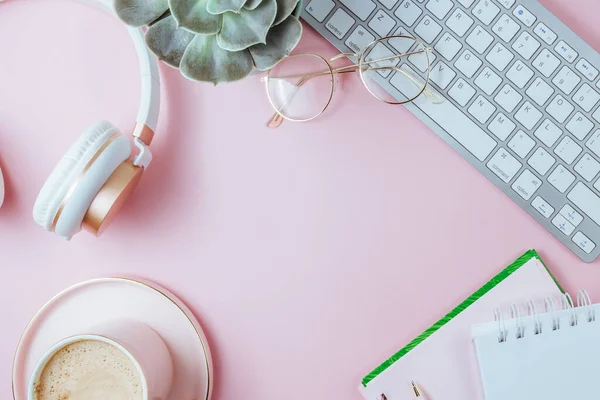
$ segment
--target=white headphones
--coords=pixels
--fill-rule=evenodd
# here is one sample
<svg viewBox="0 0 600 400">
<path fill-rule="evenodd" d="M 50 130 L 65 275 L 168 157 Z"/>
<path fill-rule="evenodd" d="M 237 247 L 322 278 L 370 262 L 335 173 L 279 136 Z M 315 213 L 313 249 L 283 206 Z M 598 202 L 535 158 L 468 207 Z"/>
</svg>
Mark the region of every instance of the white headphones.
<svg viewBox="0 0 600 400">
<path fill-rule="evenodd" d="M 69 239 L 83 228 L 97 235 L 103 232 L 116 215 L 139 182 L 143 172 L 153 158 L 149 148 L 157 126 L 160 104 L 160 81 L 157 63 L 154 57 L 148 50 L 144 41 L 144 32 L 138 28 L 128 28 L 138 54 L 142 83 L 141 101 L 133 134 L 133 142 L 139 151 L 137 155 L 133 154 L 130 140 L 119 133 L 118 129 L 109 122 L 103 121 L 95 124 L 85 131 L 70 148 L 54 169 L 43 186 L 35 202 L 33 213 L 34 221 L 49 231 L 53 231 L 64 238 Z M 108 4 L 103 0 L 83 0 L 99 6 L 115 15 L 112 4 Z M 0 196 L 3 191 L 0 171 Z"/>
</svg>

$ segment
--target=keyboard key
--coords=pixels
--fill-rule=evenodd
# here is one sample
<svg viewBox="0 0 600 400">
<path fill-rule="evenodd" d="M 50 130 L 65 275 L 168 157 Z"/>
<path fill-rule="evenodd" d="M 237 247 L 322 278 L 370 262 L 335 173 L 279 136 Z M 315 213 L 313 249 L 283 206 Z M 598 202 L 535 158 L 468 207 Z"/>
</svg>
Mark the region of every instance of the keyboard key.
<svg viewBox="0 0 600 400">
<path fill-rule="evenodd" d="M 516 127 L 516 124 L 507 117 L 502 113 L 499 113 L 492 121 L 488 127 L 489 130 L 498 138 L 503 141 L 506 140 Z"/>
<path fill-rule="evenodd" d="M 562 130 L 551 121 L 549 119 L 545 119 L 542 123 L 534 133 L 534 135 L 542 141 L 546 146 L 551 147 L 555 144 L 558 139 L 562 134 Z"/>
<path fill-rule="evenodd" d="M 329 13 L 334 9 L 335 5 L 334 0 L 312 0 L 306 8 L 307 12 L 315 18 L 318 22 L 323 22 Z"/>
<path fill-rule="evenodd" d="M 374 60 L 379 60 L 388 59 L 385 61 L 376 62 L 375 66 L 382 67 L 392 67 L 397 66 L 400 62 L 400 60 L 396 58 L 389 58 L 395 55 L 390 49 L 381 43 L 377 43 L 367 55 L 365 58 L 365 61 L 370 62 Z M 392 69 L 385 69 L 377 71 L 380 75 L 386 78 L 392 73 Z"/>
<path fill-rule="evenodd" d="M 454 65 L 458 71 L 460 71 L 468 78 L 472 78 L 476 72 L 482 65 L 482 61 L 474 54 L 470 50 L 466 49 L 457 60 Z"/>
<path fill-rule="evenodd" d="M 530 102 L 526 101 L 515 115 L 515 117 L 526 129 L 531 130 L 535 125 L 542 117 L 542 113 L 533 106 Z"/>
<path fill-rule="evenodd" d="M 590 112 L 595 105 L 600 101 L 600 94 L 590 86 L 587 84 L 583 84 L 575 94 L 572 99 L 577 104 L 586 112 Z"/>
<path fill-rule="evenodd" d="M 480 0 L 478 4 L 473 8 L 472 13 L 479 20 L 486 25 L 489 25 L 498 14 L 500 12 L 500 8 L 494 4 L 491 0 Z"/>
<path fill-rule="evenodd" d="M 439 61 L 431 70 L 430 75 L 430 79 L 442 89 L 446 89 L 456 75 L 456 72 L 449 67 L 443 62 Z"/>
<path fill-rule="evenodd" d="M 571 206 L 569 204 L 565 204 L 561 210 L 558 212 L 576 227 L 581 224 L 582 220 L 583 222 L 583 217 Z"/>
<path fill-rule="evenodd" d="M 600 171 L 600 163 L 593 158 L 590 154 L 586 153 L 577 163 L 574 168 L 575 172 L 582 176 L 586 181 L 590 182 L 597 176 Z"/>
<path fill-rule="evenodd" d="M 508 9 L 512 8 L 512 7 L 516 1 L 517 0 L 498 0 L 498 2 L 504 6 L 504 7 Z"/>
<path fill-rule="evenodd" d="M 397 50 L 400 54 L 407 53 L 408 51 L 415 43 L 413 39 L 396 38 L 392 38 L 388 40 L 389 44 Z M 408 32 L 405 28 L 401 27 L 396 30 L 394 34 L 396 36 L 412 36 L 412 34 Z"/>
<path fill-rule="evenodd" d="M 564 193 L 575 180 L 575 176 L 563 166 L 559 164 L 550 175 L 548 178 L 548 182 L 558 190 L 559 192 Z"/>
<path fill-rule="evenodd" d="M 592 115 L 592 116 L 596 121 L 600 122 L 600 108 L 598 108 Z"/>
<path fill-rule="evenodd" d="M 415 23 L 418 18 L 422 13 L 422 11 L 420 7 L 414 4 L 412 0 L 404 0 L 398 8 L 394 14 L 405 24 L 410 27 Z M 363 0 L 356 0 L 361 1 Z"/>
<path fill-rule="evenodd" d="M 474 21 L 464 12 L 461 9 L 457 8 L 446 22 L 446 25 L 456 34 L 460 37 L 464 36 L 468 30 L 472 25 Z"/>
<path fill-rule="evenodd" d="M 383 37 L 387 36 L 394 27 L 396 25 L 396 21 L 390 16 L 382 10 L 378 10 L 374 17 L 373 17 L 369 23 L 369 27 L 371 27 L 379 36 Z"/>
<path fill-rule="evenodd" d="M 553 78 L 552 82 L 561 90 L 566 94 L 569 95 L 581 80 L 577 74 L 569 68 L 565 66 L 563 66 L 557 75 Z"/>
<path fill-rule="evenodd" d="M 501 43 L 496 43 L 486 57 L 487 60 L 496 68 L 500 71 L 503 71 L 514 57 L 514 55 L 505 47 Z"/>
<path fill-rule="evenodd" d="M 588 80 L 593 81 L 595 80 L 599 73 L 599 71 L 594 67 L 586 60 L 582 58 L 577 62 L 576 67 L 576 69 L 585 76 Z"/>
<path fill-rule="evenodd" d="M 591 121 L 580 112 L 576 112 L 569 122 L 566 126 L 567 130 L 573 134 L 576 138 L 580 140 L 584 140 L 586 136 L 590 133 L 594 125 Z"/>
<path fill-rule="evenodd" d="M 572 164 L 579 155 L 581 153 L 582 149 L 574 140 L 567 136 L 564 136 L 563 138 L 554 150 L 554 153 L 566 163 L 569 165 Z"/>
<path fill-rule="evenodd" d="M 458 104 L 464 107 L 476 93 L 476 90 L 465 81 L 460 77 L 448 93 Z"/>
<path fill-rule="evenodd" d="M 511 187 L 517 193 L 525 200 L 529 200 L 542 184 L 542 181 L 535 176 L 532 172 L 527 169 L 526 168 L 516 181 L 515 181 Z"/>
<path fill-rule="evenodd" d="M 500 148 L 487 164 L 487 167 L 499 177 L 504 183 L 509 183 L 521 168 L 522 164 L 506 150 L 502 148 Z"/>
<path fill-rule="evenodd" d="M 508 147 L 514 151 L 519 157 L 524 158 L 529 154 L 534 147 L 536 142 L 529 136 L 521 130 L 519 130 L 508 143 Z"/>
<path fill-rule="evenodd" d="M 446 60 L 451 61 L 455 57 L 462 47 L 462 44 L 450 34 L 446 32 L 437 43 L 434 47 L 437 52 L 443 56 Z"/>
<path fill-rule="evenodd" d="M 520 29 L 520 25 L 516 22 L 509 16 L 507 14 L 503 14 L 493 27 L 492 30 L 494 32 L 505 42 L 509 43 Z"/>
<path fill-rule="evenodd" d="M 520 21 L 528 27 L 531 27 L 534 23 L 536 19 L 536 17 L 523 6 L 522 5 L 518 5 L 513 11 L 513 15 L 517 17 Z"/>
<path fill-rule="evenodd" d="M 579 231 L 573 236 L 572 241 L 579 246 L 585 253 L 589 254 L 593 251 L 595 247 L 595 243 L 580 231 Z"/>
<path fill-rule="evenodd" d="M 521 56 L 527 60 L 529 60 L 537 50 L 540 46 L 540 42 L 538 41 L 532 36 L 527 32 L 522 32 L 521 34 L 513 44 L 512 48 L 518 52 Z"/>
<path fill-rule="evenodd" d="M 541 78 L 537 77 L 529 88 L 527 89 L 526 94 L 540 106 L 543 106 L 548 100 L 554 92 L 554 89 L 543 80 Z"/>
<path fill-rule="evenodd" d="M 387 8 L 391 10 L 399 1 L 400 0 L 379 0 L 380 4 L 381 3 Z"/>
<path fill-rule="evenodd" d="M 362 26 L 358 25 L 353 32 L 348 38 L 345 43 L 353 52 L 359 53 L 375 40 L 375 37 Z"/>
<path fill-rule="evenodd" d="M 371 0 L 339 0 L 342 4 L 346 6 L 349 10 L 357 16 L 363 21 L 366 21 L 369 16 L 376 8 L 376 4 Z"/>
<path fill-rule="evenodd" d="M 575 227 L 565 218 L 561 215 L 557 214 L 552 221 L 553 225 L 557 227 L 561 232 L 567 236 L 570 236 L 575 229 Z"/>
<path fill-rule="evenodd" d="M 566 60 L 571 63 L 576 59 L 578 55 L 576 51 L 574 50 L 568 45 L 563 41 L 561 39 L 555 47 L 555 51 L 562 57 Z"/>
<path fill-rule="evenodd" d="M 430 52 L 429 54 L 423 52 L 423 53 L 414 54 L 408 57 L 409 62 L 418 68 L 422 72 L 426 72 L 428 67 L 429 66 L 433 65 L 435 59 L 437 58 L 435 54 Z M 429 58 L 429 64 L 427 63 Z"/>
<path fill-rule="evenodd" d="M 478 96 L 477 98 L 469 108 L 468 112 L 476 118 L 479 122 L 484 123 L 492 116 L 496 109 L 497 108 L 491 104 L 488 100 L 481 96 Z"/>
<path fill-rule="evenodd" d="M 492 36 L 485 30 L 481 26 L 477 26 L 471 33 L 467 38 L 466 41 L 476 51 L 481 54 L 483 54 L 494 40 Z"/>
<path fill-rule="evenodd" d="M 355 23 L 355 21 L 350 15 L 340 8 L 338 9 L 327 23 L 326 28 L 341 40 Z"/>
<path fill-rule="evenodd" d="M 458 0 L 458 2 L 466 8 L 470 8 L 472 4 L 473 4 L 475 0 Z"/>
<path fill-rule="evenodd" d="M 595 155 L 600 157 L 600 129 L 594 132 L 591 136 L 589 140 L 585 144 Z"/>
<path fill-rule="evenodd" d="M 546 43 L 550 45 L 557 39 L 557 35 L 550 29 L 544 24 L 540 22 L 541 23 L 538 23 L 534 29 L 534 33 L 539 37 Z"/>
<path fill-rule="evenodd" d="M 554 212 L 554 208 L 541 197 L 537 196 L 532 202 L 531 204 L 533 208 L 546 218 L 549 218 Z"/>
<path fill-rule="evenodd" d="M 572 201 L 575 206 L 576 206 L 588 216 L 597 224 L 600 225 L 600 198 L 592 190 L 585 186 L 582 182 L 578 182 L 567 196 L 568 199 Z"/>
<path fill-rule="evenodd" d="M 474 83 L 487 94 L 490 95 L 495 91 L 502 82 L 502 78 L 493 72 L 489 67 L 485 67 L 479 75 L 475 80 Z"/>
<path fill-rule="evenodd" d="M 524 64 L 521 60 L 517 60 L 509 70 L 506 74 L 506 77 L 514 83 L 518 88 L 523 89 L 529 80 L 533 77 L 534 73 L 531 69 Z"/>
<path fill-rule="evenodd" d="M 494 99 L 494 101 L 510 114 L 522 99 L 522 96 L 513 88 L 507 83 L 498 93 Z"/>
<path fill-rule="evenodd" d="M 561 95 L 557 95 L 550 103 L 547 107 L 546 110 L 549 114 L 555 118 L 558 122 L 562 124 L 564 122 L 574 109 L 574 107 L 565 99 Z"/>
<path fill-rule="evenodd" d="M 445 131 L 480 161 L 484 161 L 496 146 L 497 143 L 491 137 L 460 110 L 449 101 L 447 101 L 437 104 L 433 104 L 430 100 L 420 96 L 412 103 L 439 125 L 444 127 Z M 411 96 L 415 91 L 415 85 L 411 84 L 408 80 L 400 78 L 396 81 L 397 73 L 390 81 L 398 90 L 406 96 Z M 410 71 L 412 70 L 405 64 L 400 68 Z"/>
<path fill-rule="evenodd" d="M 439 34 L 442 30 L 442 27 L 437 23 L 429 16 L 425 16 L 421 21 L 415 28 L 415 32 L 425 43 L 431 44 Z M 384 34 L 380 36 L 385 36 Z"/>
<path fill-rule="evenodd" d="M 560 64 L 560 60 L 555 56 L 547 49 L 543 49 L 538 56 L 534 60 L 532 65 L 546 77 L 549 78 L 554 72 Z"/>
<path fill-rule="evenodd" d="M 426 8 L 434 15 L 439 19 L 444 19 L 449 12 L 454 6 L 454 3 L 450 0 L 431 0 L 427 3 Z"/>
<path fill-rule="evenodd" d="M 554 157 L 550 155 L 547 151 L 540 147 L 533 154 L 529 159 L 527 163 L 536 171 L 541 175 L 545 175 L 556 161 Z"/>
</svg>

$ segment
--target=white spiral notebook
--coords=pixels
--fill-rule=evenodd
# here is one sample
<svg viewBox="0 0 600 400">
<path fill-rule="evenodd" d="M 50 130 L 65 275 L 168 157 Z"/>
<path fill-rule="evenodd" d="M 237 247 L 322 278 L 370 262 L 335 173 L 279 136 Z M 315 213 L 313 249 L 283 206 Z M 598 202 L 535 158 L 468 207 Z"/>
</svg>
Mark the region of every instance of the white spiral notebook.
<svg viewBox="0 0 600 400">
<path fill-rule="evenodd" d="M 545 400 L 594 399 L 600 397 L 598 382 L 600 371 L 600 314 L 596 317 L 600 305 L 593 305 L 586 291 L 579 291 L 575 303 L 568 294 L 548 298 L 542 302 L 532 302 L 512 306 L 504 312 L 498 310 L 494 311 L 496 322 L 472 326 L 472 333 L 477 355 L 485 400 Z"/>
</svg>

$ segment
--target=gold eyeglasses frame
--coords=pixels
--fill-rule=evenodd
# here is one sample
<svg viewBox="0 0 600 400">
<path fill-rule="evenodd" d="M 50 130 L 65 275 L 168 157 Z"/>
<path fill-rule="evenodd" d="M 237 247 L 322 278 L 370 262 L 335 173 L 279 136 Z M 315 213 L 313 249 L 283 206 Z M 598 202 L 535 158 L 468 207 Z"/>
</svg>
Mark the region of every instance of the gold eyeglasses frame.
<svg viewBox="0 0 600 400">
<path fill-rule="evenodd" d="M 327 70 L 307 74 L 283 76 L 276 79 L 289 78 L 299 78 L 295 85 L 298 89 L 312 78 L 325 75 L 329 75 L 331 79 L 330 93 L 324 106 L 318 113 L 311 117 L 302 119 L 285 116 L 282 111 L 293 98 L 296 92 L 292 92 L 282 107 L 278 107 L 272 97 L 269 88 L 269 83 L 273 69 L 268 70 L 266 76 L 261 79 L 265 84 L 268 99 L 275 113 L 266 125 L 274 129 L 281 125 L 285 119 L 294 122 L 305 122 L 310 121 L 322 115 L 330 105 L 335 91 L 336 80 L 334 75 L 338 74 L 351 73 L 358 71 L 363 85 L 372 96 L 387 104 L 394 105 L 402 105 L 412 102 L 424 93 L 433 97 L 437 96 L 428 89 L 430 80 L 431 62 L 429 55 L 433 50 L 414 37 L 405 35 L 393 35 L 371 41 L 360 53 L 341 53 L 328 60 L 316 53 L 301 53 L 289 55 L 286 59 L 309 56 L 318 58 L 327 66 Z M 384 70 L 402 73 L 417 85 L 423 85 L 420 91 L 412 98 L 402 101 L 389 101 L 378 96 L 367 83 L 363 72 L 380 71 Z M 411 40 L 422 47 L 422 49 L 373 60 L 364 60 L 364 56 L 368 51 L 372 51 L 376 45 L 391 39 L 406 39 Z M 417 80 L 423 80 L 422 76 L 417 76 L 396 66 L 379 66 L 373 67 L 369 65 L 391 60 L 403 58 L 422 53 L 427 57 L 427 67 L 424 84 Z M 334 68 L 332 63 L 344 57 L 356 58 L 358 63 L 354 62 L 350 65 Z"/>
</svg>

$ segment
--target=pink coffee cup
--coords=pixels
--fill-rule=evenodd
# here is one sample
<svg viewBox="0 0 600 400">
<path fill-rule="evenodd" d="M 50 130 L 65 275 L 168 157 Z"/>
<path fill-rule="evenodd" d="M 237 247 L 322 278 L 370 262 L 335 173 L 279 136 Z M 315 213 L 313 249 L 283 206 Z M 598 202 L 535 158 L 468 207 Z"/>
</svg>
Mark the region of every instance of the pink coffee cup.
<svg viewBox="0 0 600 400">
<path fill-rule="evenodd" d="M 99 327 L 93 328 L 87 333 L 71 336 L 62 340 L 55 344 L 43 354 L 35 366 L 30 376 L 28 392 L 28 400 L 38 400 L 35 388 L 46 365 L 58 351 L 67 346 L 76 342 L 87 340 L 93 340 L 111 344 L 124 353 L 132 362 L 140 376 L 142 385 L 142 400 L 167 400 L 172 385 L 173 369 L 173 363 L 168 349 L 161 337 L 149 327 L 136 321 L 121 320 L 108 322 Z"/>
</svg>

